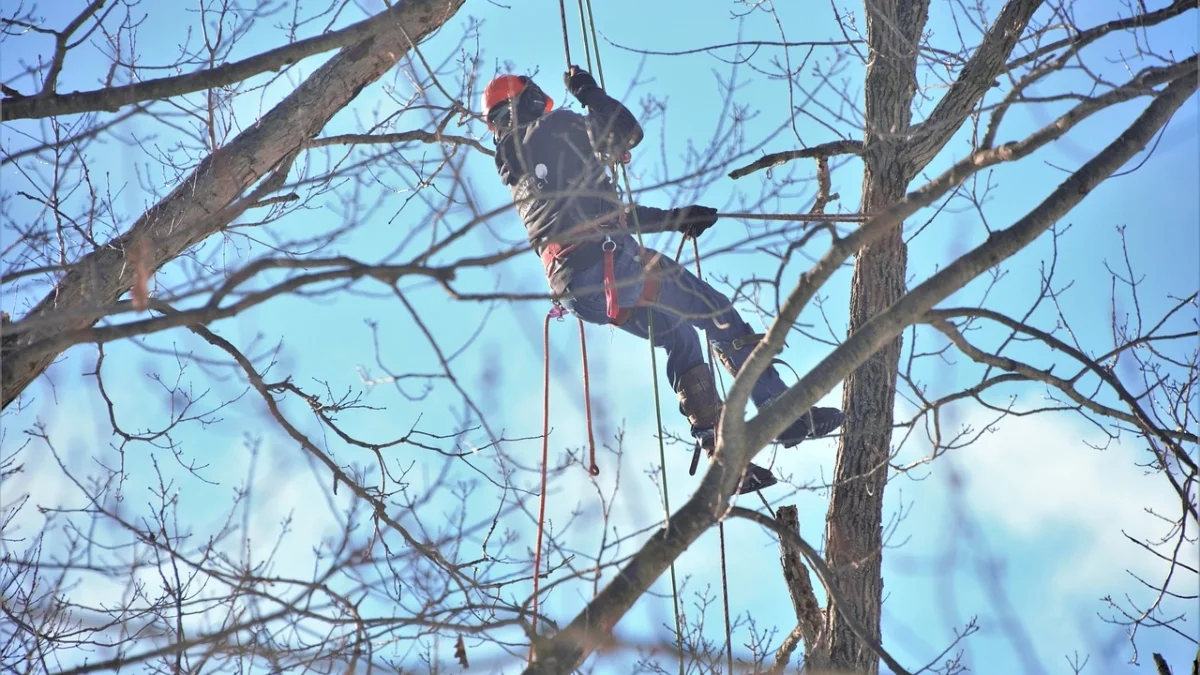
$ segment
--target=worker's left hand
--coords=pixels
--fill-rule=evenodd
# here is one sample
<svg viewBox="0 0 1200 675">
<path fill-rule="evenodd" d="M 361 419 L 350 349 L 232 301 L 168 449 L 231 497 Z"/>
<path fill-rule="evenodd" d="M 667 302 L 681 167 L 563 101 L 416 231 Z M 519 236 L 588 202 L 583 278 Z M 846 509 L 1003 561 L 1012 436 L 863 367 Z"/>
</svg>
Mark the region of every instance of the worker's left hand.
<svg viewBox="0 0 1200 675">
<path fill-rule="evenodd" d="M 569 92 L 574 96 L 582 103 L 586 104 L 585 99 L 588 93 L 594 89 L 598 89 L 599 86 L 593 76 L 588 72 L 577 66 L 573 65 L 564 73 L 564 82 Z"/>
<path fill-rule="evenodd" d="M 677 209 L 677 217 L 681 220 L 679 230 L 685 237 L 696 239 L 717 221 L 717 209 L 698 205 L 693 205 Z"/>
</svg>

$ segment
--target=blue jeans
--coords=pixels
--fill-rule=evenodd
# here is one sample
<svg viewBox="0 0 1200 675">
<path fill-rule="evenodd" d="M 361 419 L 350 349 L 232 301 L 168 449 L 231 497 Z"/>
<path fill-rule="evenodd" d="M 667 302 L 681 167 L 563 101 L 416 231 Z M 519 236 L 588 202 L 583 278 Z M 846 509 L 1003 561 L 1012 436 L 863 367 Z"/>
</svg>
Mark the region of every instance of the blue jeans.
<svg viewBox="0 0 1200 675">
<path fill-rule="evenodd" d="M 736 350 L 732 348 L 734 339 L 755 333 L 723 294 L 663 254 L 660 258 L 660 293 L 656 305 L 635 308 L 620 329 L 644 339 L 649 338 L 651 318 L 653 322 L 654 346 L 665 349 L 667 378 L 677 392 L 681 375 L 706 360 L 697 329 L 703 330 L 707 338 L 719 352 L 727 356 L 733 369 L 739 371 L 755 345 L 751 344 Z M 580 296 L 565 300 L 563 304 L 586 323 L 609 325 L 603 288 L 603 260 L 591 266 L 574 270 L 566 291 Z M 634 307 L 638 301 L 644 280 L 644 265 L 657 252 L 646 248 L 642 260 L 637 260 L 638 248 L 633 236 L 612 237 L 617 245 L 614 255 L 614 270 L 621 308 Z M 755 384 L 751 397 L 757 408 L 784 392 L 787 388 L 773 366 L 769 366 Z"/>
</svg>

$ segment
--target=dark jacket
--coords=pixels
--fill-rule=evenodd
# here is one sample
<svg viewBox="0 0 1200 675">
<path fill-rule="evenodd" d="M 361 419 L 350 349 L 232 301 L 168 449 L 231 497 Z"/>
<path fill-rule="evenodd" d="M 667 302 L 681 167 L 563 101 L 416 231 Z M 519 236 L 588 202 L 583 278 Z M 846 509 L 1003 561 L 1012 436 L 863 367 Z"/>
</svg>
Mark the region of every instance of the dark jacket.
<svg viewBox="0 0 1200 675">
<path fill-rule="evenodd" d="M 562 292 L 569 283 L 572 271 L 601 262 L 600 246 L 605 236 L 598 228 L 611 231 L 615 240 L 619 231 L 618 210 L 622 203 L 621 198 L 597 156 L 597 152 L 616 157 L 641 142 L 644 135 L 640 125 L 628 108 L 597 87 L 584 94 L 587 116 L 563 109 L 555 110 L 502 136 L 497 144 L 496 167 L 503 182 L 508 185 L 534 251 L 540 254 L 550 240 L 564 245 L 585 241 L 548 272 L 552 290 Z M 637 206 L 637 225 L 644 234 L 678 229 L 679 211 Z M 631 213 L 627 218 L 629 231 L 635 227 Z"/>
</svg>

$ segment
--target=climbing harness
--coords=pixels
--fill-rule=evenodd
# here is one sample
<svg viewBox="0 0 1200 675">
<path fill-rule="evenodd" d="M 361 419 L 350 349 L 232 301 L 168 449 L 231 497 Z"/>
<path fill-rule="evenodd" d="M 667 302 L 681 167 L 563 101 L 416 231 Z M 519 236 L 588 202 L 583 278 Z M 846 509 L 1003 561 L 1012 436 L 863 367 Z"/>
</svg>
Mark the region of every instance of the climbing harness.
<svg viewBox="0 0 1200 675">
<path fill-rule="evenodd" d="M 622 307 L 620 303 L 615 272 L 615 253 L 617 246 L 610 233 L 598 227 L 594 231 L 605 233 L 605 238 L 601 245 L 603 261 L 603 287 L 606 304 L 606 315 L 611 325 L 623 325 L 630 317 L 635 308 L 652 305 L 657 302 L 661 288 L 659 277 L 661 254 L 655 253 L 644 266 L 644 275 L 642 289 L 633 307 Z M 549 242 L 540 255 L 547 277 L 552 273 L 556 264 L 561 264 L 567 255 L 586 242 L 578 242 L 564 246 L 556 242 Z M 619 211 L 619 229 L 627 231 L 627 224 L 624 208 Z M 639 247 L 638 258 L 642 257 L 646 250 Z"/>
</svg>

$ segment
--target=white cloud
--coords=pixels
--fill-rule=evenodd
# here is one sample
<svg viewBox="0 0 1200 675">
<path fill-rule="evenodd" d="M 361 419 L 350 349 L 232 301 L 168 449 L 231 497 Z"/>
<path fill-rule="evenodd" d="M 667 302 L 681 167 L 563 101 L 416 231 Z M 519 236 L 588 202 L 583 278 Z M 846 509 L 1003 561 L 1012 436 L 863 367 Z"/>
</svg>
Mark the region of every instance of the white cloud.
<svg viewBox="0 0 1200 675">
<path fill-rule="evenodd" d="M 1087 445 L 1103 443 L 1103 434 L 1063 413 L 1004 419 L 994 433 L 984 434 L 977 444 L 963 450 L 955 457 L 964 476 L 966 496 L 972 509 L 998 524 L 1016 538 L 1032 540 L 1066 530 L 1074 541 L 1069 556 L 1059 557 L 1052 586 L 1060 594 L 1093 593 L 1106 584 L 1120 583 L 1126 568 L 1148 575 L 1161 568 L 1155 558 L 1129 542 L 1122 534 L 1155 539 L 1166 533 L 1163 521 L 1147 511 L 1168 515 L 1180 508 L 1163 475 L 1149 474 L 1135 464 L 1148 460 L 1141 443 L 1115 444 L 1102 452 Z"/>
<path fill-rule="evenodd" d="M 1156 540 L 1166 535 L 1170 525 L 1147 510 L 1175 518 L 1181 506 L 1164 477 L 1136 465 L 1147 461 L 1144 446 L 1127 435 L 1125 445 L 1114 443 L 1103 451 L 1088 446 L 1104 442 L 1103 433 L 1069 413 L 1007 418 L 973 445 L 946 457 L 962 479 L 961 492 L 970 519 L 984 530 L 990 554 L 1004 559 L 1003 591 L 1019 606 L 1035 601 L 1038 611 L 1022 611 L 1019 619 L 1045 667 L 1076 651 L 1093 656 L 1093 668 L 1119 667 L 1130 656 L 1120 628 L 1103 622 L 1101 617 L 1113 615 L 1101 598 L 1109 595 L 1119 602 L 1131 599 L 1143 608 L 1154 598 L 1154 592 L 1129 575 L 1135 574 L 1153 584 L 1162 581 L 1167 564 L 1124 537 Z M 977 657 L 998 658 L 1012 648 L 1001 639 L 982 635 L 971 640 Z M 981 613 L 984 623 L 1000 628 L 987 594 L 975 596 L 966 614 Z M 1176 591 L 1194 592 L 1195 577 L 1175 577 Z M 1169 611 L 1186 613 L 1190 625 L 1197 617 L 1194 606 L 1176 603 Z M 963 422 L 979 428 L 988 420 L 980 409 Z M 1193 543 L 1182 554 L 1183 559 L 1195 560 L 1200 552 Z"/>
</svg>

